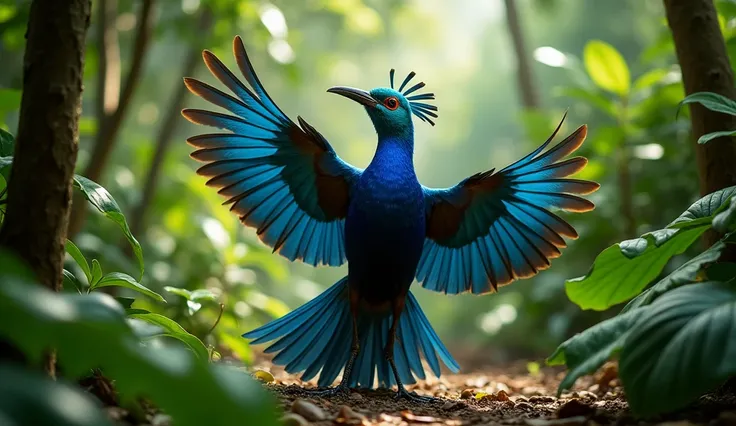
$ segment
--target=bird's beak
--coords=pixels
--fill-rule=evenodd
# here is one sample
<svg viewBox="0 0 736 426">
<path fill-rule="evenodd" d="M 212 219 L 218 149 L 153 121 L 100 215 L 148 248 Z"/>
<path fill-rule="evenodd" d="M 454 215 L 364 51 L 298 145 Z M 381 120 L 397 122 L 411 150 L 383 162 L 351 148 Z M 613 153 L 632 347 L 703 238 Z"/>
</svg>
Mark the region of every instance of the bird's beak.
<svg viewBox="0 0 736 426">
<path fill-rule="evenodd" d="M 357 102 L 365 106 L 369 107 L 373 107 L 377 105 L 378 101 L 371 96 L 369 92 L 360 89 L 340 86 L 329 88 L 327 92 L 335 93 L 341 95 Z"/>
</svg>

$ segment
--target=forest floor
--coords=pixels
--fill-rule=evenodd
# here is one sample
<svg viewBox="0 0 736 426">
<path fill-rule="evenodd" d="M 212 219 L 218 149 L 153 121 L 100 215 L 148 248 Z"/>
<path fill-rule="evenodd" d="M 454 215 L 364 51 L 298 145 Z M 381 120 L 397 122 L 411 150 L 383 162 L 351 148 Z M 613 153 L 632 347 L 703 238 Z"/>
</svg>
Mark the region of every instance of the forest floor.
<svg viewBox="0 0 736 426">
<path fill-rule="evenodd" d="M 416 393 L 441 398 L 437 403 L 422 404 L 394 399 L 394 392 L 386 390 L 354 390 L 348 395 L 326 399 L 312 397 L 305 389 L 314 387 L 314 382 L 304 383 L 263 359 L 256 367 L 273 373 L 274 380 L 266 386 L 278 396 L 285 413 L 283 419 L 285 425 L 340 425 L 423 426 L 528 425 L 532 426 L 561 425 L 566 426 L 587 425 L 665 425 L 672 426 L 703 425 L 736 425 L 736 399 L 733 395 L 705 396 L 691 407 L 669 415 L 644 421 L 635 419 L 629 412 L 618 377 L 616 364 L 607 364 L 597 375 L 580 379 L 573 390 L 556 397 L 557 387 L 565 372 L 561 369 L 543 368 L 536 374 L 530 374 L 525 362 L 503 367 L 484 367 L 466 374 L 444 374 L 439 380 L 433 377 L 406 388 Z"/>
</svg>

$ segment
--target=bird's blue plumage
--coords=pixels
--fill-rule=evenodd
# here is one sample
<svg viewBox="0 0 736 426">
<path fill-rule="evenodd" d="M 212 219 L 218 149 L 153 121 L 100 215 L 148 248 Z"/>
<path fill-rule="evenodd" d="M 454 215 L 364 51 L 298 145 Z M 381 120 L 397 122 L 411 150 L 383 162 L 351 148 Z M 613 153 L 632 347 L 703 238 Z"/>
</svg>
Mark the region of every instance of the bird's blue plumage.
<svg viewBox="0 0 736 426">
<path fill-rule="evenodd" d="M 401 385 L 425 378 L 422 357 L 435 375 L 440 376 L 440 362 L 455 373 L 459 367 L 433 330 L 409 289 L 414 277 L 427 289 L 452 294 L 467 292 L 482 294 L 545 269 L 566 244 L 563 237 L 577 238 L 574 228 L 549 210 L 589 211 L 594 204 L 576 195 L 594 192 L 599 186 L 592 182 L 566 178 L 586 166 L 583 157 L 565 159 L 583 143 L 587 128 L 581 127 L 556 146 L 545 151 L 559 129 L 537 150 L 496 173 L 492 170 L 473 175 L 452 187 L 438 190 L 422 186 L 416 178 L 413 161 L 414 135 L 412 115 L 433 125 L 438 107 L 425 102 L 435 98 L 432 93 L 416 93 L 425 83 L 408 86 L 415 74 L 411 72 L 395 90 L 393 69 L 390 75 L 391 87 L 366 91 L 338 86 L 329 90 L 362 104 L 374 124 L 378 138 L 377 150 L 369 166 L 363 171 L 341 160 L 324 137 L 301 118 L 295 124 L 277 107 L 258 80 L 241 41 L 236 37 L 233 50 L 239 68 L 250 89 L 211 53 L 204 51 L 204 60 L 213 75 L 233 93 L 234 97 L 195 79 L 184 79 L 190 91 L 234 115 L 188 108 L 182 114 L 191 121 L 229 131 L 191 137 L 187 141 L 198 149 L 191 156 L 205 163 L 197 172 L 210 178 L 207 184 L 216 187 L 244 224 L 255 228 L 261 240 L 289 259 L 336 266 L 348 261 L 349 274 L 316 298 L 283 317 L 243 335 L 255 344 L 273 342 L 265 351 L 275 354 L 274 362 L 307 381 L 319 375 L 318 384 L 327 387 L 344 371 L 340 387 L 398 386 L 400 395 L 410 396 Z"/>
</svg>

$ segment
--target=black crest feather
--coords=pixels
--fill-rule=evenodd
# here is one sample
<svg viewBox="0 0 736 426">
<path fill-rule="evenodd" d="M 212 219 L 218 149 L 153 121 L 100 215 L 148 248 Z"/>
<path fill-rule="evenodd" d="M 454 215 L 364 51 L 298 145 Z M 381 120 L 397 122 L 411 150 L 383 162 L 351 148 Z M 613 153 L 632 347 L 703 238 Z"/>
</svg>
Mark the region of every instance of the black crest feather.
<svg viewBox="0 0 736 426">
<path fill-rule="evenodd" d="M 435 125 L 433 118 L 436 119 L 438 116 L 436 112 L 438 109 L 436 106 L 421 102 L 420 101 L 434 100 L 435 96 L 434 93 L 424 93 L 412 95 L 411 94 L 426 86 L 424 82 L 420 82 L 412 86 L 402 93 L 402 91 L 413 78 L 417 74 L 412 71 L 407 76 L 398 88 L 398 91 L 409 100 L 412 113 L 422 120 L 429 123 L 433 126 Z M 391 68 L 389 75 L 391 88 L 394 89 L 394 82 L 395 70 Z"/>
</svg>

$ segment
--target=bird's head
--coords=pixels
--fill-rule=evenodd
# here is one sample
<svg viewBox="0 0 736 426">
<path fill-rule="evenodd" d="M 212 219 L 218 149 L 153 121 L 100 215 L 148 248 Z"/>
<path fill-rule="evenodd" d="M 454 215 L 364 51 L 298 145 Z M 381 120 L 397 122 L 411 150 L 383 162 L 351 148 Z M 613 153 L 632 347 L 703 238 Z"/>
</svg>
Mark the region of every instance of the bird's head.
<svg viewBox="0 0 736 426">
<path fill-rule="evenodd" d="M 363 105 L 371 119 L 379 135 L 402 135 L 413 130 L 411 115 L 414 114 L 422 120 L 434 125 L 432 118 L 437 118 L 437 107 L 423 102 L 434 99 L 434 93 L 412 94 L 426 85 L 422 81 L 404 91 L 402 90 L 415 75 L 414 71 L 409 74 L 398 89 L 394 89 L 394 69 L 390 73 L 391 88 L 383 87 L 374 89 L 369 92 L 361 89 L 341 86 L 332 87 L 327 91 L 344 96 Z"/>
</svg>

